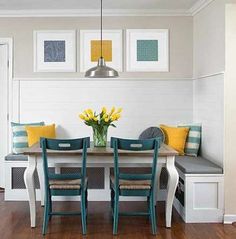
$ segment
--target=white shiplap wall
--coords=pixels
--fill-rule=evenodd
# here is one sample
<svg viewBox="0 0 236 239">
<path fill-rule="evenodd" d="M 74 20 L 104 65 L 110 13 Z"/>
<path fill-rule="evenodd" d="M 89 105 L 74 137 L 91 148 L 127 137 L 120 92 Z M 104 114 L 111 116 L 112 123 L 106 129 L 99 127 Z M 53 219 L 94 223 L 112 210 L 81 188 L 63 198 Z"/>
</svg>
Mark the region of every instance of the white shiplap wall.
<svg viewBox="0 0 236 239">
<path fill-rule="evenodd" d="M 194 121 L 202 123 L 202 134 L 201 155 L 209 159 L 214 162 L 223 167 L 223 153 L 224 131 L 224 76 L 223 72 L 218 74 L 214 75 L 195 80 L 193 84 L 194 84 L 194 114 L 193 112 Z"/>
<path fill-rule="evenodd" d="M 24 122 L 39 121 L 43 120 L 47 123 L 56 123 L 58 126 L 58 137 L 80 137 L 89 135 L 92 136 L 91 128 L 84 125 L 78 118 L 78 113 L 83 111 L 86 108 L 92 108 L 98 110 L 103 106 L 111 107 L 114 106 L 123 108 L 122 119 L 116 123 L 117 128 L 109 128 L 109 136 L 131 137 L 137 137 L 143 129 L 150 126 L 154 126 L 161 123 L 170 124 L 184 123 L 191 122 L 193 118 L 193 84 L 192 80 L 123 80 L 81 80 L 47 80 L 43 79 L 33 80 L 14 80 L 15 88 L 19 87 L 19 95 L 16 94 L 13 102 L 18 105 L 19 111 L 18 116 L 14 116 L 15 119 L 19 118 L 20 122 Z"/>
</svg>

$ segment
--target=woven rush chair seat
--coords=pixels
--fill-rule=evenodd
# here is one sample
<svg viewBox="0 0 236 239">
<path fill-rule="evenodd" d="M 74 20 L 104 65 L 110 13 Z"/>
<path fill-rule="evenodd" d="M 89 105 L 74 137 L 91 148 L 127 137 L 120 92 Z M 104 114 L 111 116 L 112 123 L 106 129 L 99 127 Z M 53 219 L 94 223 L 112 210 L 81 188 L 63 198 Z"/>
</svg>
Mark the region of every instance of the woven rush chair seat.
<svg viewBox="0 0 236 239">
<path fill-rule="evenodd" d="M 140 190 L 151 189 L 151 180 L 126 180 L 120 179 L 119 182 L 119 188 L 121 189 L 132 190 L 136 190 L 136 189 Z M 114 185 L 115 180 L 113 175 L 112 177 L 111 175 L 110 179 L 112 184 Z"/>
<path fill-rule="evenodd" d="M 49 185 L 50 189 L 79 189 L 81 188 L 81 179 L 67 179 L 65 180 L 49 180 Z M 85 182 L 87 183 L 87 177 Z"/>
</svg>

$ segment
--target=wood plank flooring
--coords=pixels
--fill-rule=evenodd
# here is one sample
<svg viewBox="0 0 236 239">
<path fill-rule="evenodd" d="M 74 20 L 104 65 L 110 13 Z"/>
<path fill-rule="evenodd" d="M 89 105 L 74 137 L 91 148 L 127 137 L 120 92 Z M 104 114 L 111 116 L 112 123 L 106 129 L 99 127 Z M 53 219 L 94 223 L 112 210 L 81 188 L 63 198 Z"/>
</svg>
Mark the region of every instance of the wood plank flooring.
<svg viewBox="0 0 236 239">
<path fill-rule="evenodd" d="M 151 231 L 150 224 L 147 218 L 139 217 L 120 217 L 118 233 L 119 232 L 118 236 L 112 236 L 112 224 L 110 210 L 108 202 L 89 202 L 88 229 L 88 235 L 83 237 L 81 234 L 81 222 L 80 217 L 54 217 L 49 224 L 48 233 L 44 238 L 41 234 L 41 230 L 43 210 L 38 202 L 37 205 L 37 228 L 33 229 L 30 228 L 28 202 L 4 202 L 3 197 L 3 193 L 0 193 L 0 239 L 36 239 L 40 238 L 55 239 L 75 239 L 80 238 L 103 239 L 117 238 L 118 239 L 146 239 L 150 238 L 167 239 L 236 239 L 236 229 L 233 225 L 213 224 L 185 224 L 175 210 L 173 213 L 173 225 L 171 229 L 165 229 L 164 212 L 164 203 L 159 203 L 157 208 L 158 212 L 158 233 L 155 237 L 151 235 Z M 145 210 L 146 202 L 125 202 L 121 204 L 121 210 Z M 79 210 L 79 203 L 75 202 L 56 202 L 54 204 L 56 210 Z"/>
</svg>

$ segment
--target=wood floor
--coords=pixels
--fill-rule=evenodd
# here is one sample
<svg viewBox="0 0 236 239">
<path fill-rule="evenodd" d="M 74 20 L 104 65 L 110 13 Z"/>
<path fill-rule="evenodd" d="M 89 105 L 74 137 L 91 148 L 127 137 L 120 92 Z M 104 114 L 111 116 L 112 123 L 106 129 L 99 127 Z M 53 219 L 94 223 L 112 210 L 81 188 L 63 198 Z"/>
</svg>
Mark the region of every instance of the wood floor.
<svg viewBox="0 0 236 239">
<path fill-rule="evenodd" d="M 157 208 L 158 212 L 158 233 L 156 236 L 152 236 L 150 232 L 151 228 L 148 219 L 141 217 L 121 217 L 119 223 L 118 236 L 114 237 L 112 235 L 112 227 L 110 211 L 108 202 L 89 202 L 88 229 L 88 234 L 84 238 L 81 234 L 81 222 L 80 217 L 54 217 L 49 224 L 48 233 L 45 238 L 52 239 L 68 239 L 83 238 L 106 239 L 114 238 L 135 239 L 157 238 L 160 239 L 230 239 L 236 239 L 236 227 L 231 225 L 213 224 L 185 224 L 174 209 L 173 214 L 173 225 L 171 229 L 165 229 L 164 212 L 164 203 L 159 203 Z M 3 193 L 0 193 L 0 239 L 33 239 L 44 238 L 41 234 L 41 230 L 43 210 L 38 203 L 37 206 L 37 220 L 38 226 L 34 229 L 30 228 L 28 202 L 4 202 L 3 197 Z M 54 204 L 56 210 L 79 210 L 79 203 L 75 202 L 57 202 Z M 140 210 L 145 209 L 146 204 L 143 202 L 127 202 L 121 204 L 121 210 Z"/>
</svg>

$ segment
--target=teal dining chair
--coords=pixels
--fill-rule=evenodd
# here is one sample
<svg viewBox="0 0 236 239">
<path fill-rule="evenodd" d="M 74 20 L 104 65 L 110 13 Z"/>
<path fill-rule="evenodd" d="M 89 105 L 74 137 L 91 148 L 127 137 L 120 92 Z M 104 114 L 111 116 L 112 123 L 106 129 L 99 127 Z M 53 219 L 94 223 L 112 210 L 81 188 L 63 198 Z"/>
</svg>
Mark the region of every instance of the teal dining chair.
<svg viewBox="0 0 236 239">
<path fill-rule="evenodd" d="M 54 139 L 40 138 L 40 145 L 42 149 L 43 167 L 44 171 L 45 187 L 45 201 L 44 212 L 43 227 L 42 232 L 45 236 L 48 227 L 48 223 L 52 216 L 81 215 L 82 221 L 82 234 L 86 234 L 87 205 L 87 187 L 88 181 L 86 175 L 87 148 L 90 147 L 90 139 L 88 136 L 87 138 L 71 139 Z M 80 172 L 76 173 L 56 174 L 49 171 L 48 164 L 48 157 L 47 152 L 48 150 L 63 151 L 75 151 L 82 150 L 82 167 Z M 81 212 L 57 212 L 52 210 L 52 196 L 76 196 L 81 195 Z"/>
<path fill-rule="evenodd" d="M 128 216 L 149 216 L 151 221 L 152 231 L 153 235 L 157 233 L 156 224 L 155 197 L 155 191 L 156 181 L 155 183 L 156 175 L 156 171 L 158 155 L 158 151 L 161 142 L 161 138 L 148 139 L 144 140 L 137 140 L 116 138 L 112 137 L 111 140 L 111 148 L 113 148 L 114 156 L 114 175 L 110 176 L 111 199 L 111 203 L 113 218 L 113 234 L 116 235 L 118 228 L 118 221 L 119 215 Z M 130 173 L 124 173 L 120 172 L 119 165 L 119 150 L 140 151 L 153 150 L 153 157 L 151 171 L 152 172 L 144 174 Z M 143 196 L 147 197 L 148 204 L 148 208 L 147 212 L 127 212 L 119 213 L 119 196 Z"/>
</svg>

